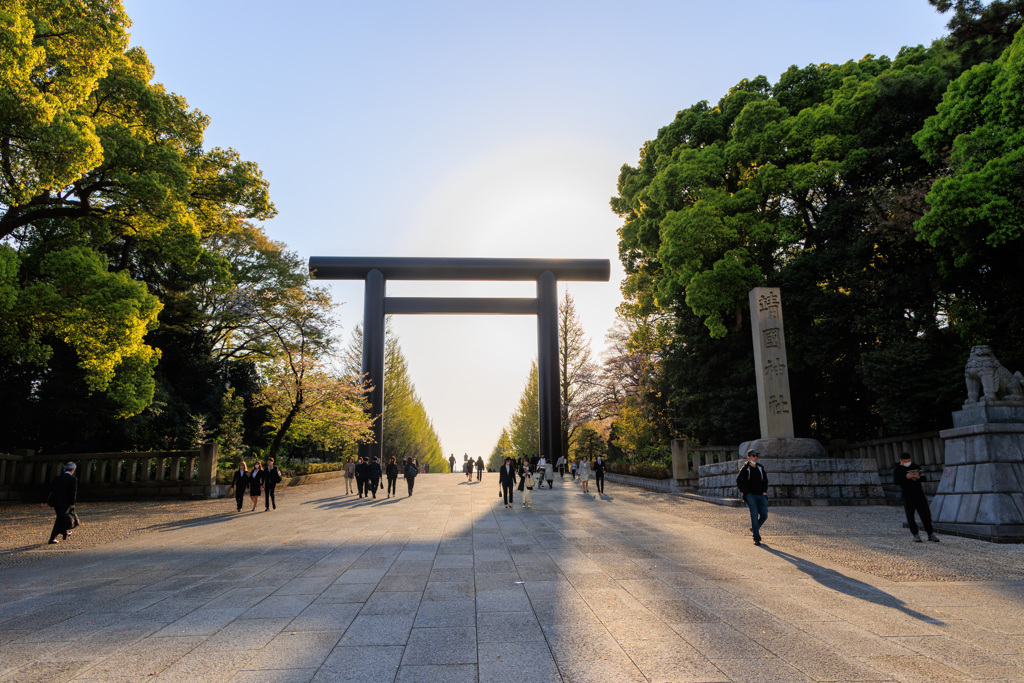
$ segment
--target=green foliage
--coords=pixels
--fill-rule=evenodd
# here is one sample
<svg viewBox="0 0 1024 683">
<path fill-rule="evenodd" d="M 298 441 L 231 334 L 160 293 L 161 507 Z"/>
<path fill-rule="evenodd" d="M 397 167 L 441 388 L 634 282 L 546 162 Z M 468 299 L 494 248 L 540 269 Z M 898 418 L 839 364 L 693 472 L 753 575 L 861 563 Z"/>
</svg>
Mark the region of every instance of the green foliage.
<svg viewBox="0 0 1024 683">
<path fill-rule="evenodd" d="M 593 461 L 596 457 L 600 456 L 604 457 L 607 452 L 607 445 L 602 437 L 592 426 L 585 424 L 580 427 L 577 437 L 570 452 L 569 458 L 572 460 L 578 460 L 584 458 Z"/>
<path fill-rule="evenodd" d="M 960 56 L 940 42 L 931 47 L 904 48 L 895 59 L 869 56 L 857 62 L 791 67 L 774 85 L 762 77 L 742 81 L 713 106 L 703 101 L 683 111 L 642 148 L 638 166 L 623 166 L 612 208 L 623 218 L 619 253 L 628 275 L 622 290 L 631 316 L 642 316 L 658 309 L 674 319 L 671 342 L 665 346 L 662 383 L 650 383 L 642 396 L 618 401 L 613 439 L 630 451 L 668 440 L 654 428 L 658 409 L 671 410 L 672 431 L 699 441 L 748 438 L 757 434 L 747 292 L 759 284 L 782 287 L 795 421 L 798 433 L 823 439 L 872 437 L 896 423 L 922 424 L 935 419 L 938 409 L 930 398 L 903 394 L 903 403 L 918 407 L 887 423 L 877 408 L 882 391 L 869 357 L 883 349 L 904 348 L 908 355 L 888 358 L 911 367 L 949 361 L 948 344 L 929 342 L 940 337 L 955 311 L 962 286 L 955 278 L 940 279 L 937 255 L 915 239 L 914 223 L 924 213 L 927 188 L 943 171 L 934 158 L 923 158 L 912 140 L 961 68 Z M 948 396 L 951 384 L 931 388 L 932 396 Z"/>
<path fill-rule="evenodd" d="M 627 475 L 652 479 L 668 479 L 672 478 L 671 466 L 652 464 L 640 464 L 625 462 L 607 462 L 606 464 L 608 471 L 617 474 Z"/>
<path fill-rule="evenodd" d="M 222 397 L 221 406 L 221 419 L 218 430 L 218 436 L 217 440 L 219 457 L 230 463 L 236 463 L 245 457 L 244 430 L 244 418 L 245 408 L 243 399 L 236 395 L 235 388 L 229 388 Z"/>
<path fill-rule="evenodd" d="M 540 454 L 539 403 L 538 376 L 538 368 L 535 360 L 532 365 L 524 388 L 516 408 L 510 419 L 508 434 L 514 457 L 532 457 Z"/>
<path fill-rule="evenodd" d="M 508 429 L 504 428 L 487 462 L 487 468 L 491 471 L 497 471 L 503 464 L 506 457 L 515 457 L 515 450 L 508 433 Z"/>
</svg>

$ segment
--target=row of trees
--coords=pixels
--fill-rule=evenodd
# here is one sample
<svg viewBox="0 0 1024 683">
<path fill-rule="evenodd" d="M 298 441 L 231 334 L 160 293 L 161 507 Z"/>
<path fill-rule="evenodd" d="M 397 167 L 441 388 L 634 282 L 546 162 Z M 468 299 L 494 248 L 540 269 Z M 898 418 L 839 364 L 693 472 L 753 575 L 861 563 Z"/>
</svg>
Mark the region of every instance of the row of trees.
<svg viewBox="0 0 1024 683">
<path fill-rule="evenodd" d="M 416 458 L 420 464 L 429 464 L 431 472 L 450 472 L 450 465 L 444 455 L 439 437 L 432 423 L 409 375 L 408 362 L 402 351 L 399 337 L 392 331 L 390 316 L 386 322 L 385 345 L 385 373 L 383 403 L 383 435 L 382 452 L 385 463 L 393 457 L 400 463 L 407 458 Z M 342 356 L 347 376 L 358 377 L 361 373 L 363 335 L 361 326 L 357 325 L 353 330 L 348 344 Z"/>
<path fill-rule="evenodd" d="M 619 254 L 627 272 L 619 328 L 631 362 L 649 363 L 632 398 L 622 401 L 617 427 L 622 432 L 685 436 L 705 442 L 732 443 L 758 436 L 747 292 L 754 286 L 782 287 L 796 432 L 821 439 L 858 439 L 944 427 L 963 396 L 962 367 L 972 344 L 990 343 L 1006 366 L 1024 367 L 1024 294 L 1019 285 L 1019 266 L 1024 256 L 1024 51 L 1024 3 L 930 0 L 941 11 L 954 10 L 950 35 L 927 47 L 904 47 L 895 58 L 867 56 L 857 62 L 790 67 L 774 84 L 763 76 L 741 81 L 714 105 L 704 101 L 683 110 L 641 149 L 639 165 L 622 167 L 612 208 L 622 219 Z"/>
<path fill-rule="evenodd" d="M 352 452 L 370 437 L 360 374 L 335 359 L 341 352 L 330 296 L 310 282 L 305 262 L 254 224 L 277 215 L 259 168 L 233 150 L 203 147 L 208 118 L 153 80 L 155 70 L 141 47 L 128 48 L 129 19 L 118 0 L 13 0 L 0 9 L 0 297 L 0 452 L 24 447 L 46 452 L 181 449 L 215 437 L 228 460 L 250 454 L 334 457 Z M 409 430 L 390 426 L 389 434 L 425 434 L 426 444 L 393 446 L 428 460 L 441 450 L 428 419 L 417 413 Z M 388 378 L 390 393 L 423 409 L 413 394 L 403 392 L 404 362 L 399 353 L 388 364 L 403 371 Z M 401 406 L 386 420 L 406 420 Z"/>
</svg>

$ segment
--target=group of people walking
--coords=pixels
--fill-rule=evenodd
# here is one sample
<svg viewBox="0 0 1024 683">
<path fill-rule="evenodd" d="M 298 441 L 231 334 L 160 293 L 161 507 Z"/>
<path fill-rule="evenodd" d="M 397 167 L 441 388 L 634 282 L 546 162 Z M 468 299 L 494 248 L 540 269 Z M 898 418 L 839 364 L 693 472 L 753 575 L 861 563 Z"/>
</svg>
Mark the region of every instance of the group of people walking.
<svg viewBox="0 0 1024 683">
<path fill-rule="evenodd" d="M 546 482 L 549 489 L 553 488 L 554 476 L 557 471 L 560 481 L 566 472 L 566 460 L 561 456 L 553 466 L 547 462 L 544 455 L 533 461 L 525 457 L 518 461 L 510 457 L 506 457 L 499 471 L 499 494 L 503 499 L 505 508 L 510 509 L 514 507 L 514 492 L 518 489 L 521 495 L 523 508 L 532 508 L 532 493 L 534 488 L 543 488 Z M 604 477 L 607 467 L 599 456 L 592 466 L 588 458 L 583 458 L 577 463 L 572 463 L 569 469 L 571 477 L 582 486 L 583 493 L 589 494 L 589 483 L 591 478 L 595 478 L 599 495 L 604 493 Z"/>
<path fill-rule="evenodd" d="M 478 457 L 475 461 L 470 458 L 465 461 L 463 467 L 463 471 L 467 478 L 467 481 L 472 481 L 474 470 L 476 470 L 476 477 L 478 482 L 482 481 L 482 475 L 484 471 L 485 465 L 482 457 Z"/>
<path fill-rule="evenodd" d="M 410 497 L 413 493 L 415 478 L 419 472 L 419 465 L 416 458 L 408 458 L 403 461 L 400 467 L 395 457 L 391 457 L 383 470 L 377 456 L 360 456 L 355 463 L 352 457 L 347 459 L 344 469 L 344 475 L 346 490 L 345 496 L 353 493 L 353 481 L 360 498 L 371 498 L 376 499 L 376 493 L 380 486 L 382 478 L 386 479 L 387 491 L 386 499 L 397 495 L 396 489 L 400 471 L 406 481 Z"/>
<path fill-rule="evenodd" d="M 275 459 L 272 457 L 267 459 L 265 468 L 259 460 L 254 460 L 251 472 L 244 460 L 240 461 L 231 484 L 235 496 L 237 511 L 241 511 L 247 492 L 252 502 L 251 511 L 255 511 L 262 493 L 265 500 L 265 511 L 276 508 L 276 485 L 282 481 L 282 474 L 275 464 Z"/>
</svg>

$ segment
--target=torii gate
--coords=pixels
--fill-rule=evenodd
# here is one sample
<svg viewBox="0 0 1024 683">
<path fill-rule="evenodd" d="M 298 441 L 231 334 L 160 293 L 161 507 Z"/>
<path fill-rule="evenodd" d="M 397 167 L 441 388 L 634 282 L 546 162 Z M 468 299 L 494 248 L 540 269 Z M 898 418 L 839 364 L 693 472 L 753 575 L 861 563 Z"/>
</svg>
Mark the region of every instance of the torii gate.
<svg viewBox="0 0 1024 683">
<path fill-rule="evenodd" d="M 610 261 L 605 259 L 422 258 L 370 257 L 314 257 L 308 259 L 311 278 L 323 280 L 365 280 L 362 371 L 371 383 L 368 412 L 374 417 L 383 415 L 385 316 L 391 314 L 493 314 L 536 315 L 538 320 L 538 373 L 540 449 L 554 463 L 561 454 L 561 418 L 558 371 L 558 317 L 557 284 L 558 280 L 607 282 L 610 278 Z M 415 298 L 386 296 L 387 280 L 537 281 L 537 298 Z M 375 443 L 360 445 L 359 455 L 382 457 L 383 418 L 376 420 L 372 428 Z"/>
</svg>

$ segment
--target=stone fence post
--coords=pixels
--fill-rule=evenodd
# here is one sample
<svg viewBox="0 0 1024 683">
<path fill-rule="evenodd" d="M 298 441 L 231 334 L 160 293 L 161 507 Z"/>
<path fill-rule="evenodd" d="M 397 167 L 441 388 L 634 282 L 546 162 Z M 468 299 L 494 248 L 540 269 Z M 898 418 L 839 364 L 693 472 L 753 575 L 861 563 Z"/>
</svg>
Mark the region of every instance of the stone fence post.
<svg viewBox="0 0 1024 683">
<path fill-rule="evenodd" d="M 216 485 L 217 468 L 218 446 L 216 443 L 207 443 L 200 445 L 198 471 L 198 484 L 205 487 L 212 487 Z"/>
</svg>

